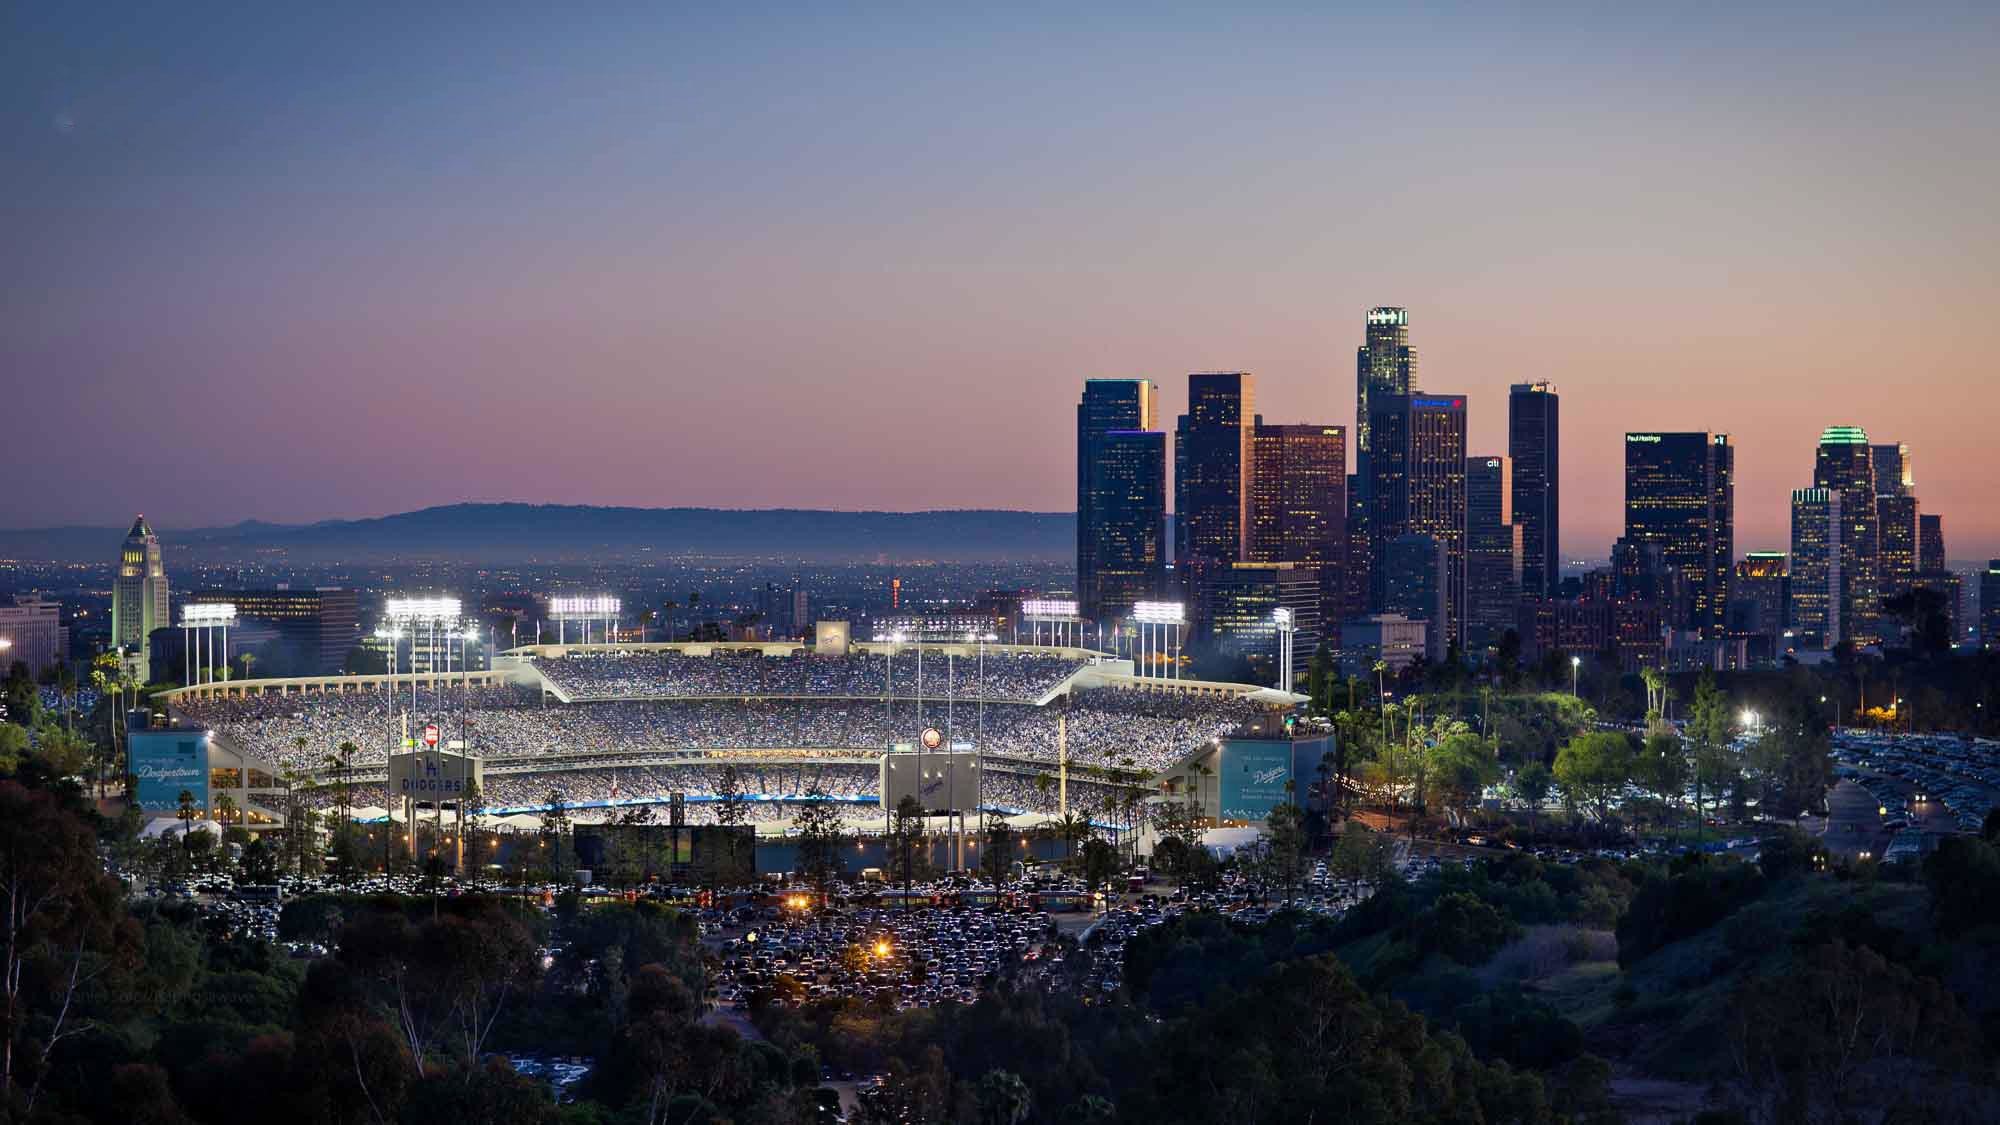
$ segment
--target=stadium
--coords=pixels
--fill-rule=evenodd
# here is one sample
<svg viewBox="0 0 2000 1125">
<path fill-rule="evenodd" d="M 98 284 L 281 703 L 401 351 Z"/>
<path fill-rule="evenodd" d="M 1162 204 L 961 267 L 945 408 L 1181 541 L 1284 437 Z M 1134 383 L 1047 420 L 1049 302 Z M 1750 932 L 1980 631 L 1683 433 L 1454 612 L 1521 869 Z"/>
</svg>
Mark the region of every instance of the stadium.
<svg viewBox="0 0 2000 1125">
<path fill-rule="evenodd" d="M 1228 740 L 1273 732 L 1300 697 L 1258 686 L 1137 676 L 1132 662 L 1080 647 L 982 643 L 843 643 L 831 647 L 767 642 L 530 645 L 502 652 L 485 671 L 222 681 L 161 693 L 172 727 L 133 735 L 133 760 L 142 809 L 154 817 L 177 813 L 167 791 L 145 792 L 161 751 L 141 745 L 148 733 L 182 756 L 204 754 L 203 788 L 192 796 L 204 811 L 224 793 L 252 829 L 281 827 L 293 788 L 307 788 L 315 804 L 331 805 L 343 789 L 358 819 L 395 818 L 406 805 L 389 792 L 391 758 L 420 751 L 464 752 L 481 774 L 472 808 L 495 824 L 528 828 L 557 806 L 574 821 L 602 820 L 682 796 L 687 824 L 710 823 L 728 766 L 760 832 L 782 833 L 805 801 L 833 803 L 855 833 L 882 830 L 884 755 L 915 754 L 926 778 L 964 769 L 977 783 L 961 812 L 1041 820 L 1069 812 L 1107 827 L 1132 828 L 1147 797 L 1185 784 L 1196 797 Z M 1210 780 L 1212 815 L 1223 821 L 1226 785 Z"/>
</svg>

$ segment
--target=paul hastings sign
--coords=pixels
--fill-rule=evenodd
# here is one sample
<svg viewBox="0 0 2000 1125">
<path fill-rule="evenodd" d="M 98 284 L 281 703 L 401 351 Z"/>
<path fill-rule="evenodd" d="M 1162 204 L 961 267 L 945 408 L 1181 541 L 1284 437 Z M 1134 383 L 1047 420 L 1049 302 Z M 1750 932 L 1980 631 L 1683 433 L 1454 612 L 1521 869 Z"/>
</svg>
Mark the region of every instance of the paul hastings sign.
<svg viewBox="0 0 2000 1125">
<path fill-rule="evenodd" d="M 447 750 L 426 750 L 390 756 L 388 764 L 388 784 L 392 795 L 421 802 L 455 801 L 464 796 L 470 785 L 483 785 L 482 759 Z"/>
</svg>

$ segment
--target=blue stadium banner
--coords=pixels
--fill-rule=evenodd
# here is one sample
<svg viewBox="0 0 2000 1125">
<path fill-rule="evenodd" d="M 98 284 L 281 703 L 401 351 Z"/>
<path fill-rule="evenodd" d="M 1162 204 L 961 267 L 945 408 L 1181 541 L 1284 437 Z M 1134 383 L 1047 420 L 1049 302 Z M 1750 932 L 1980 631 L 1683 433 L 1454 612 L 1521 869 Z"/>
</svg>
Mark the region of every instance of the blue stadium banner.
<svg viewBox="0 0 2000 1125">
<path fill-rule="evenodd" d="M 136 782 L 136 802 L 141 811 L 149 813 L 170 813 L 178 811 L 182 791 L 191 793 L 197 810 L 206 810 L 209 802 L 209 734 L 206 730 L 164 729 L 133 731 L 128 735 L 128 751 L 130 766 Z"/>
<path fill-rule="evenodd" d="M 1266 818 L 1272 809 L 1288 800 L 1287 785 L 1293 778 L 1293 743 L 1289 740 L 1231 738 L 1224 741 L 1219 757 L 1220 803 L 1219 814 L 1223 820 L 1260 821 Z"/>
</svg>

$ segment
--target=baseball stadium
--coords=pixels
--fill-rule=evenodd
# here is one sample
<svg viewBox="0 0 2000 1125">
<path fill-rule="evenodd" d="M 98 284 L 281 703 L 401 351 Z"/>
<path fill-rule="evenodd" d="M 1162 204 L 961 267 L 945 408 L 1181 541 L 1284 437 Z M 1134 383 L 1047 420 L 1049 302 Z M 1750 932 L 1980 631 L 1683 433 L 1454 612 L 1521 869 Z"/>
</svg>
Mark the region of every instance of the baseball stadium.
<svg viewBox="0 0 2000 1125">
<path fill-rule="evenodd" d="M 1219 822 L 1231 819 L 1229 786 L 1218 761 L 1231 741 L 1271 734 L 1300 697 L 1261 686 L 1136 676 L 1133 662 L 1082 647 L 985 643 L 848 643 L 843 633 L 819 644 L 758 642 L 538 644 L 505 650 L 487 670 L 220 681 L 161 693 L 171 726 L 133 735 L 132 758 L 141 809 L 156 817 L 207 809 L 225 795 L 249 828 L 278 828 L 297 788 L 330 806 L 337 791 L 358 820 L 397 819 L 434 802 L 416 793 L 398 759 L 477 778 L 475 785 L 443 788 L 491 822 L 525 829 L 556 808 L 576 822 L 606 820 L 639 806 L 678 804 L 687 824 L 712 823 L 719 794 L 732 785 L 761 834 L 782 834 L 806 802 L 833 804 L 855 834 L 882 830 L 888 762 L 915 763 L 930 807 L 1037 821 L 1071 812 L 1107 827 L 1132 827 L 1148 797 L 1182 787 Z M 945 777 L 959 798 L 947 807 L 927 797 Z"/>
</svg>

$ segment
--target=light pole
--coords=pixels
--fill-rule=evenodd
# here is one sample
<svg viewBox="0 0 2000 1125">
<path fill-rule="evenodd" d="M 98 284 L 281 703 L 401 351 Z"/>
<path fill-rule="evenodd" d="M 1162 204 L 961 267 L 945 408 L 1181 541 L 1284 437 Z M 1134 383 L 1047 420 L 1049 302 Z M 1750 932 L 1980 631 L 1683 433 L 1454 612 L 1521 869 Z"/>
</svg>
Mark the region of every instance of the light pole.
<svg viewBox="0 0 2000 1125">
<path fill-rule="evenodd" d="M 1292 610 L 1281 606 L 1274 611 L 1274 622 L 1278 643 L 1279 678 L 1276 686 L 1278 690 L 1290 693 L 1293 685 L 1292 671 L 1294 623 Z"/>
<path fill-rule="evenodd" d="M 1580 671 L 1581 660 L 1580 656 L 1572 656 L 1572 695 L 1573 699 L 1578 698 L 1578 679 Z"/>
</svg>

